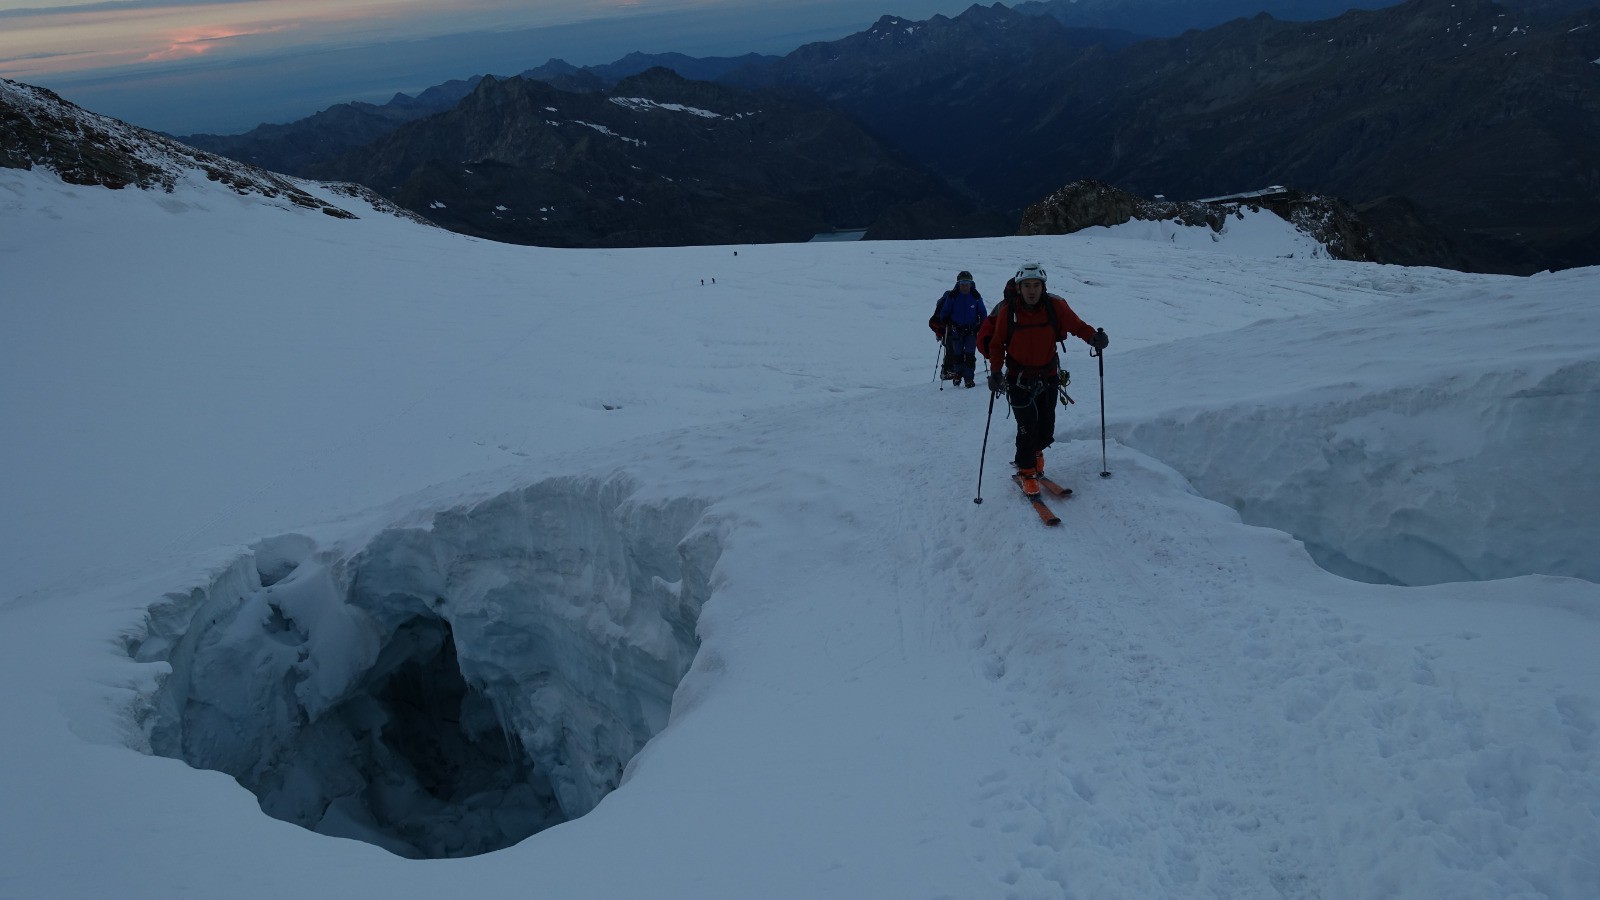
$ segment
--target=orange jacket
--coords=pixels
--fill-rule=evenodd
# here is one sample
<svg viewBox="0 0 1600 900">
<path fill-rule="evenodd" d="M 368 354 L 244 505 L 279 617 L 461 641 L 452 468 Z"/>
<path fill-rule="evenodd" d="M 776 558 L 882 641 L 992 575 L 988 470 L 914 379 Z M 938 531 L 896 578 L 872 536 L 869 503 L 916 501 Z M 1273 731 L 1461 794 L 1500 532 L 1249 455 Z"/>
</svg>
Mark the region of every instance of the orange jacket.
<svg viewBox="0 0 1600 900">
<path fill-rule="evenodd" d="M 989 360 L 991 369 L 998 373 L 1007 364 L 1013 372 L 1026 370 L 1040 375 L 1058 368 L 1055 345 L 1070 333 L 1089 343 L 1096 333 L 1071 308 L 1063 298 L 1046 292 L 1040 304 L 1031 308 L 1019 300 L 1007 299 L 996 307 L 993 314 L 985 320 L 978 334 L 977 346 Z M 1011 304 L 1016 308 L 1016 333 L 1011 335 Z M 1053 305 L 1055 329 L 1051 328 L 1050 314 L 1045 308 L 1045 302 Z"/>
</svg>

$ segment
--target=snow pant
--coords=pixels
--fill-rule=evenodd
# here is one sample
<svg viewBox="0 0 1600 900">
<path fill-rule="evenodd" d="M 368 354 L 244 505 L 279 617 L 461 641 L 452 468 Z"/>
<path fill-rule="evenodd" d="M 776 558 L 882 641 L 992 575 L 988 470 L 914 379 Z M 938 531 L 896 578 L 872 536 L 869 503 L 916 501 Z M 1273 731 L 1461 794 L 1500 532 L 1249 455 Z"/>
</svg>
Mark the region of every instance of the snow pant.
<svg viewBox="0 0 1600 900">
<path fill-rule="evenodd" d="M 968 380 L 974 380 L 976 371 L 976 335 L 975 330 L 952 326 L 945 336 L 944 342 L 945 352 L 943 370 L 945 379 L 962 378 Z"/>
<path fill-rule="evenodd" d="M 1053 373 L 1040 377 L 1019 376 L 1009 373 L 1007 395 L 1017 427 L 1015 465 L 1019 468 L 1032 468 L 1039 453 L 1053 444 L 1059 376 Z"/>
</svg>

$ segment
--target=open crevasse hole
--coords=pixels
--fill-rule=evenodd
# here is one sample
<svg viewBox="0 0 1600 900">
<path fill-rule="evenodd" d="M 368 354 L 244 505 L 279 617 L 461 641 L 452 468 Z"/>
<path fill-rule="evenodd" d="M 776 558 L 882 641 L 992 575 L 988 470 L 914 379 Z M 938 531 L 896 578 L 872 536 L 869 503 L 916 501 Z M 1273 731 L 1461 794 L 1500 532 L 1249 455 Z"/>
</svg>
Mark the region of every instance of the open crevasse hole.
<svg viewBox="0 0 1600 900">
<path fill-rule="evenodd" d="M 701 500 L 632 504 L 628 482 L 555 479 L 435 516 L 427 528 L 390 528 L 352 555 L 320 548 L 306 536 L 288 535 L 262 542 L 202 587 L 168 596 L 152 608 L 128 651 L 137 660 L 171 667 L 139 717 L 151 752 L 230 774 L 258 797 L 265 813 L 321 833 L 367 841 L 409 858 L 446 858 L 488 853 L 587 812 L 620 783 L 630 759 L 667 724 L 674 692 L 698 650 L 696 625 L 722 541 Z"/>
</svg>

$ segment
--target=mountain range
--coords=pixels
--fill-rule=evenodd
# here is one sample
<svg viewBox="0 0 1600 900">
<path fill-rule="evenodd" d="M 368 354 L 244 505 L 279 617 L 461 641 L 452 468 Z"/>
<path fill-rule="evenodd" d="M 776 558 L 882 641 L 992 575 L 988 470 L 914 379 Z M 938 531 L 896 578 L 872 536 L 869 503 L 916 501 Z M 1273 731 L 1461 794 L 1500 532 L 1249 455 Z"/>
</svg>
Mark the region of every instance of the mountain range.
<svg viewBox="0 0 1600 900">
<path fill-rule="evenodd" d="M 283 124 L 264 124 L 239 135 L 193 134 L 177 137 L 185 144 L 280 172 L 294 174 L 319 161 L 330 159 L 374 141 L 404 124 L 451 109 L 471 93 L 483 76 L 478 75 L 433 86 L 413 96 L 399 92 L 385 104 L 350 102 L 335 105 L 306 118 Z M 744 65 L 768 59 L 757 54 L 734 57 L 695 58 L 676 53 L 652 54 L 632 53 L 613 63 L 579 68 L 556 58 L 516 76 L 538 80 L 568 91 L 600 91 L 624 78 L 659 66 L 668 68 L 689 79 L 710 81 Z"/>
<path fill-rule="evenodd" d="M 1411 0 L 1400 5 L 1312 23 L 1287 23 L 1262 15 L 1170 39 L 1142 41 L 1119 49 L 1085 45 L 1071 29 L 997 5 L 918 23 L 886 16 L 866 32 L 829 44 L 804 47 L 779 61 L 737 71 L 729 79 L 746 86 L 782 85 L 810 90 L 871 125 L 885 140 L 986 203 L 1010 209 L 1033 202 L 1069 181 L 1090 177 L 1142 195 L 1191 199 L 1277 184 L 1343 197 L 1357 206 L 1404 197 L 1480 270 L 1524 272 L 1600 262 L 1600 226 L 1592 212 L 1600 198 L 1593 162 L 1600 139 L 1600 92 L 1595 89 L 1600 40 L 1600 10 L 1553 23 L 1482 0 Z"/>
<path fill-rule="evenodd" d="M 699 60 L 635 56 L 608 67 L 573 67 L 555 60 L 525 75 L 570 93 L 603 93 L 633 68 L 656 63 L 759 96 L 776 89 L 791 104 L 798 91 L 847 114 L 888 150 L 873 148 L 872 159 L 899 158 L 945 184 L 925 189 L 925 174 L 895 182 L 923 192 L 863 203 L 872 210 L 920 209 L 892 232 L 897 237 L 993 234 L 999 221 L 1014 228 L 1023 208 L 1070 182 L 1091 178 L 1143 196 L 1191 199 L 1279 184 L 1339 198 L 1379 223 L 1403 211 L 1413 242 L 1388 257 L 1485 271 L 1522 272 L 1600 263 L 1600 182 L 1591 163 L 1600 140 L 1600 97 L 1594 86 L 1600 47 L 1600 13 L 1593 9 L 1553 21 L 1552 4 L 1505 7 L 1483 0 L 1413 0 L 1315 22 L 1288 22 L 1263 14 L 1175 37 L 1143 40 L 1125 31 L 1068 27 L 1060 21 L 1074 4 L 1033 4 L 1024 12 L 997 4 L 918 22 L 886 15 L 865 32 L 801 47 L 787 56 Z M 477 82 L 457 82 L 423 98 L 357 111 L 363 128 L 351 126 L 352 112 L 282 127 L 296 134 L 227 145 L 190 135 L 185 141 L 292 173 L 347 177 L 386 192 L 400 189 L 394 171 L 363 168 L 384 154 L 411 163 L 421 181 L 428 161 L 414 157 L 426 145 L 455 146 L 441 136 L 403 138 L 412 155 L 366 147 L 470 94 Z M 565 244 L 643 239 L 601 216 L 561 238 L 521 226 L 514 235 L 489 220 L 473 232 L 513 240 L 558 240 Z M 638 196 L 678 173 L 642 168 L 611 172 L 604 180 L 615 196 Z M 456 228 L 446 183 L 429 175 L 429 196 L 392 195 L 401 203 Z M 489 199 L 481 184 L 459 184 L 464 204 L 481 208 Z M 706 235 L 750 233 L 748 222 L 717 229 L 697 219 L 692 228 Z M 838 222 L 837 198 L 805 220 Z M 693 206 L 706 215 L 741 206 Z M 547 167 L 534 180 L 558 178 L 558 169 Z M 791 234 L 799 218 L 775 229 Z M 709 168 L 692 177 L 721 177 Z"/>
<path fill-rule="evenodd" d="M 892 210 L 888 236 L 938 237 L 937 227 L 917 231 L 907 220 L 964 221 L 973 205 L 928 172 L 903 159 L 840 111 L 802 95 L 767 91 L 752 93 L 704 81 L 691 81 L 660 67 L 624 79 L 608 92 L 572 92 L 530 78 L 483 79 L 463 101 L 447 112 L 408 124 L 356 150 L 303 170 L 316 179 L 362 183 L 453 230 L 499 240 L 548 246 L 650 246 L 807 240 L 820 232 L 846 228 L 871 229 Z M 1006 230 L 997 219 L 992 233 Z"/>
</svg>

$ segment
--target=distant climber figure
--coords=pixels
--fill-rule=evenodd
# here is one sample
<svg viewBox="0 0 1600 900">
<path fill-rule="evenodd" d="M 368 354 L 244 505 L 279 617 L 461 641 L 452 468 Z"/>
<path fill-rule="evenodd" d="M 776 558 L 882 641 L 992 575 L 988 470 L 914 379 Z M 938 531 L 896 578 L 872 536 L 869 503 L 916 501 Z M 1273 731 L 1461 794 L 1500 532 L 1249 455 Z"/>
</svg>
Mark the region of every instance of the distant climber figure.
<svg viewBox="0 0 1600 900">
<path fill-rule="evenodd" d="M 928 322 L 929 326 L 945 348 L 941 376 L 955 384 L 964 383 L 967 388 L 975 387 L 976 353 L 976 338 L 979 327 L 987 315 L 985 304 L 970 272 L 963 270 L 957 274 L 955 285 L 941 296 Z"/>
</svg>

